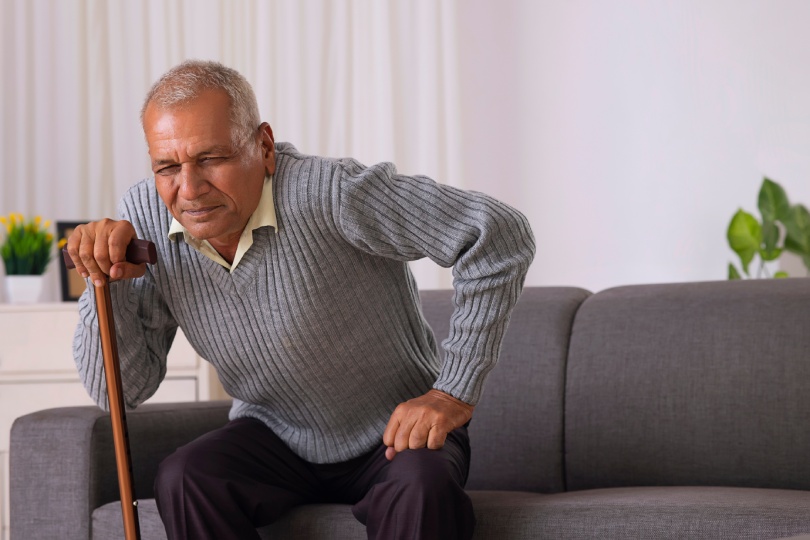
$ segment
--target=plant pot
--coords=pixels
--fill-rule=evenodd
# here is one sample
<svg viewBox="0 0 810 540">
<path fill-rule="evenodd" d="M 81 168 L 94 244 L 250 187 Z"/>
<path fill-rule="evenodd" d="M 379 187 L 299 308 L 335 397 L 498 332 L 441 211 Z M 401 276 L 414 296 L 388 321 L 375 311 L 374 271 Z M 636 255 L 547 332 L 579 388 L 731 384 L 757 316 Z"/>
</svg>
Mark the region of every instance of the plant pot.
<svg viewBox="0 0 810 540">
<path fill-rule="evenodd" d="M 39 301 L 43 288 L 45 278 L 41 275 L 13 275 L 5 277 L 6 291 L 6 299 L 8 303 L 16 304 L 35 303 Z"/>
</svg>

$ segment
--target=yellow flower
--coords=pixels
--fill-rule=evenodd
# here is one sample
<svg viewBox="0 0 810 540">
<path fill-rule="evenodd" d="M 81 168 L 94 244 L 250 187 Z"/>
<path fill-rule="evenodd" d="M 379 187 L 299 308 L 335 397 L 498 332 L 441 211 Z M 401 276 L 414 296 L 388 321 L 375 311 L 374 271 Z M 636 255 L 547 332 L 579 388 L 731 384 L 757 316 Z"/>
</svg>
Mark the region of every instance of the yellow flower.
<svg viewBox="0 0 810 540">
<path fill-rule="evenodd" d="M 51 223 L 51 221 L 50 220 L 46 220 L 43 225 L 43 229 L 44 228 L 46 229 L 50 227 Z"/>
<path fill-rule="evenodd" d="M 38 216 L 26 218 L 22 213 L 13 212 L 5 216 L 0 216 L 0 223 L 5 226 L 8 233 L 2 240 L 2 260 L 8 275 L 21 274 L 29 274 L 38 275 L 44 272 L 53 254 L 54 234 L 47 229 L 51 222 L 43 220 L 42 216 Z"/>
</svg>

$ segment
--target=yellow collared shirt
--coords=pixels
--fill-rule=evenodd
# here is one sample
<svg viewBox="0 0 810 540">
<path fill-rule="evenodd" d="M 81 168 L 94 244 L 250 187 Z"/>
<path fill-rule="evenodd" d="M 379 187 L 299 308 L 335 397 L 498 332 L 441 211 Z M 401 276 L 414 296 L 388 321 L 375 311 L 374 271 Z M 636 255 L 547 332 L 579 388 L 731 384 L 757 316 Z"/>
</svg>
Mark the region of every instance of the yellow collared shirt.
<svg viewBox="0 0 810 540">
<path fill-rule="evenodd" d="M 213 247 L 207 240 L 201 240 L 193 237 L 183 225 L 173 218 L 168 232 L 169 240 L 176 241 L 176 235 L 182 233 L 186 243 L 210 259 L 221 265 L 233 273 L 239 262 L 251 246 L 253 242 L 253 231 L 264 226 L 271 226 L 278 232 L 274 202 L 272 184 L 273 177 L 269 176 L 265 180 L 258 206 L 249 219 L 240 237 L 232 265 L 228 263 Z"/>
</svg>

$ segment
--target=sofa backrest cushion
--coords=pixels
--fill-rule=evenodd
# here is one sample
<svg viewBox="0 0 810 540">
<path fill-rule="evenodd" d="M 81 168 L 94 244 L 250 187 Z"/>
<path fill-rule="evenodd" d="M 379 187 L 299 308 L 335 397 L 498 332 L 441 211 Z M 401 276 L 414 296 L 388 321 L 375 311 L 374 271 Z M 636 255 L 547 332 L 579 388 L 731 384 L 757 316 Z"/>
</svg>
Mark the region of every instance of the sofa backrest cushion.
<svg viewBox="0 0 810 540">
<path fill-rule="evenodd" d="M 500 489 L 557 492 L 564 490 L 562 459 L 563 441 L 562 412 L 565 361 L 573 318 L 577 309 L 590 293 L 577 288 L 537 288 L 527 287 L 523 292 L 513 312 L 508 329 L 503 340 L 499 362 L 487 379 L 481 399 L 475 410 L 469 429 L 472 451 L 472 461 L 467 489 Z M 453 311 L 452 290 L 423 291 L 421 295 L 424 314 L 434 331 L 439 344 L 447 337 L 450 317 Z"/>
<path fill-rule="evenodd" d="M 663 485 L 715 485 L 810 489 L 810 427 L 810 279 L 793 279 L 633 286 L 616 288 L 593 295 L 581 307 L 575 318 L 567 372 L 565 445 L 568 489 Z"/>
</svg>

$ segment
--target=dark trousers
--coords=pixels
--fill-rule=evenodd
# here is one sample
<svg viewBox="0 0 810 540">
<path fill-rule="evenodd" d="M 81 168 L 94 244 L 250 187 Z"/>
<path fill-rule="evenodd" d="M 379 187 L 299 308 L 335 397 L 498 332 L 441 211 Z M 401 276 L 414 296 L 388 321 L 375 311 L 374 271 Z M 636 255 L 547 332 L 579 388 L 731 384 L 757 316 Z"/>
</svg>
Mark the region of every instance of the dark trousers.
<svg viewBox="0 0 810 540">
<path fill-rule="evenodd" d="M 155 483 L 155 497 L 169 540 L 190 539 L 260 539 L 255 528 L 270 524 L 294 506 L 309 503 L 351 503 L 354 516 L 366 526 L 369 539 L 471 539 L 475 522 L 471 501 L 463 489 L 468 473 L 470 450 L 466 427 L 451 431 L 442 450 L 405 450 L 388 462 L 383 444 L 367 454 L 346 462 L 331 464 L 311 464 L 296 455 L 259 420 L 244 418 L 231 421 L 221 429 L 211 432 L 180 448 L 161 463 Z"/>
</svg>

